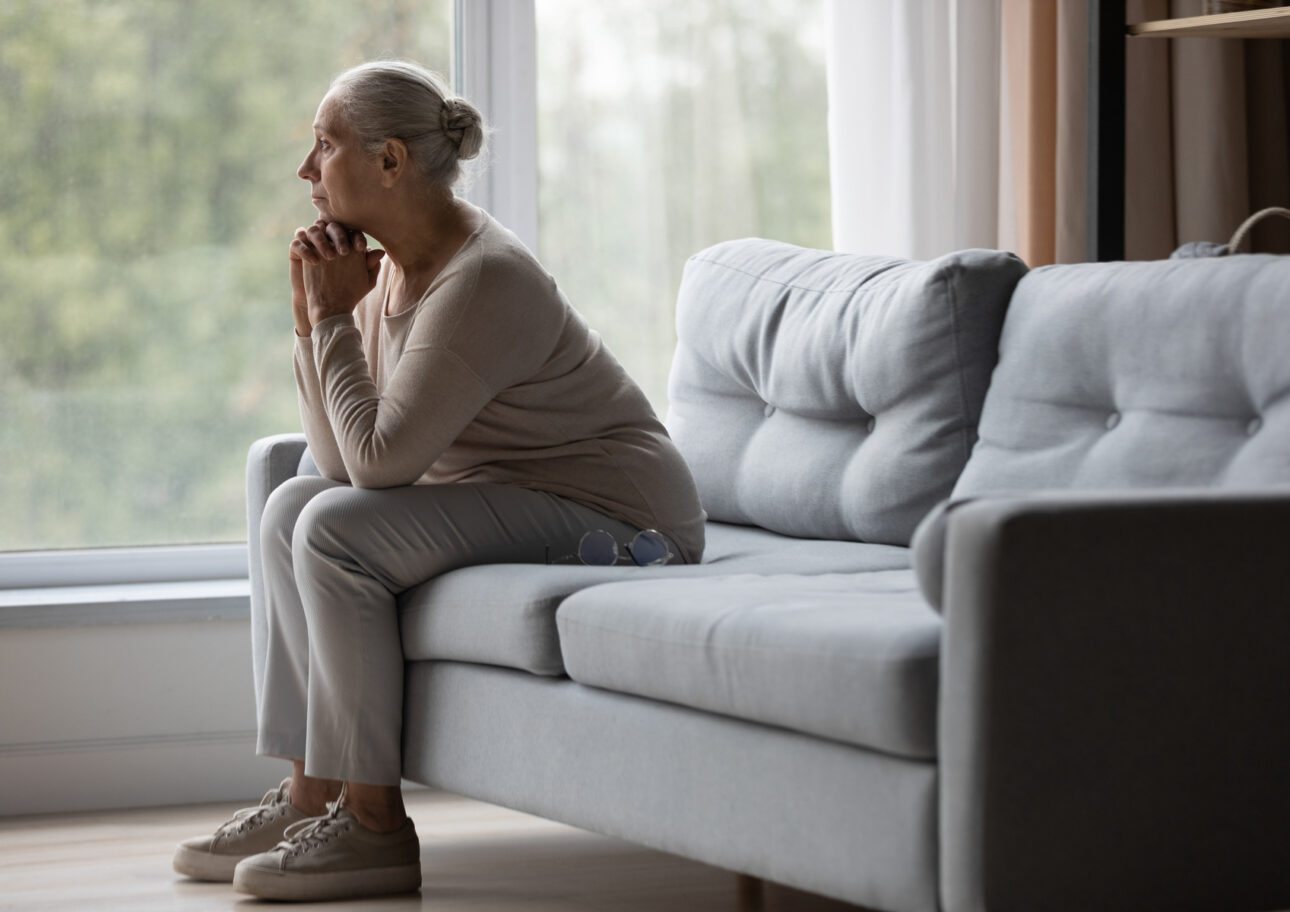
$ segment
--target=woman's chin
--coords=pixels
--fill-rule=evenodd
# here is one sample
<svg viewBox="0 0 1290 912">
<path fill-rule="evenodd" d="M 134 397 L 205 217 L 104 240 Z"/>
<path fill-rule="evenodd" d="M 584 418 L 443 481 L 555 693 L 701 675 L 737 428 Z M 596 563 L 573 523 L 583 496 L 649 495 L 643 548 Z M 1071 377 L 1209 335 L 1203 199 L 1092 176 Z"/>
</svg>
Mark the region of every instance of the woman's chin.
<svg viewBox="0 0 1290 912">
<path fill-rule="evenodd" d="M 327 200 L 318 198 L 313 198 L 312 203 L 318 213 L 319 218 L 324 221 L 338 223 L 344 226 L 351 231 L 356 231 L 363 230 L 358 226 L 350 222 L 341 214 L 336 213 L 330 206 Z"/>
</svg>

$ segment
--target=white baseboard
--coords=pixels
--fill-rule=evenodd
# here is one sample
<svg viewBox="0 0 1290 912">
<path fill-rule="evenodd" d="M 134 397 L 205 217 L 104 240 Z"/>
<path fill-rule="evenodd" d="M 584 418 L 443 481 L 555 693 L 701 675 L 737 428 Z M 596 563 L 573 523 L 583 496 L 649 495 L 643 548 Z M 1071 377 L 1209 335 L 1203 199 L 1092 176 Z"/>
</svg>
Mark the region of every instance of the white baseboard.
<svg viewBox="0 0 1290 912">
<path fill-rule="evenodd" d="M 291 770 L 284 760 L 255 756 L 255 732 L 243 731 L 8 744 L 0 748 L 0 782 L 5 784 L 0 797 L 0 816 L 99 810 L 208 802 L 235 801 L 253 805 Z"/>
</svg>

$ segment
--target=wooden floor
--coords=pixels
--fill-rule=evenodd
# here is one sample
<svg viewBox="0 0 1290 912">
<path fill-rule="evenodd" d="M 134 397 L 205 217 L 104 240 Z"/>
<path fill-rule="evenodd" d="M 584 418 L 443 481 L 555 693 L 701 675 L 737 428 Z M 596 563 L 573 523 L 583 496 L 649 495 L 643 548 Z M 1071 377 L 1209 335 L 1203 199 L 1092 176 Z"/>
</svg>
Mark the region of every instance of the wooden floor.
<svg viewBox="0 0 1290 912">
<path fill-rule="evenodd" d="M 859 908 L 767 883 L 762 887 L 722 870 L 527 815 L 435 791 L 407 792 L 407 802 L 421 841 L 424 885 L 420 894 L 364 902 L 293 905 L 290 909 L 393 910 L 431 909 L 440 912 L 511 910 L 518 912 L 703 912 L 761 908 L 769 912 L 854 912 Z M 271 905 L 234 892 L 229 885 L 199 883 L 182 878 L 171 870 L 172 850 L 180 839 L 211 831 L 240 805 L 223 804 L 126 811 L 0 819 L 0 910 L 110 910 L 191 912 Z"/>
</svg>

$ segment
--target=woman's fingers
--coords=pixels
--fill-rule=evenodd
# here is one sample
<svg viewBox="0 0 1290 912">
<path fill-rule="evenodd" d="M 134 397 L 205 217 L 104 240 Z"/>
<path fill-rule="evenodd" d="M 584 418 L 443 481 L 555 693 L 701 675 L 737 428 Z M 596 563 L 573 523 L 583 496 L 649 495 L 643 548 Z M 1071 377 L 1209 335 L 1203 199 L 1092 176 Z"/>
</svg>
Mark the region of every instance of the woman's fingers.
<svg viewBox="0 0 1290 912">
<path fill-rule="evenodd" d="M 298 228 L 291 244 L 291 257 L 315 265 L 326 260 L 331 260 L 355 251 L 366 253 L 368 249 L 365 235 L 360 230 L 351 231 L 339 223 L 320 219 L 311 226 Z"/>
<path fill-rule="evenodd" d="M 352 247 L 349 230 L 337 222 L 322 222 L 321 225 L 324 235 L 329 241 L 338 255 L 346 255 L 351 252 Z"/>
<path fill-rule="evenodd" d="M 293 259 L 298 259 L 304 262 L 315 264 L 321 262 L 322 258 L 309 239 L 306 229 L 302 227 L 297 229 L 290 245 L 290 254 Z"/>
<path fill-rule="evenodd" d="M 338 253 L 326 230 L 327 223 L 319 221 L 305 229 L 306 238 L 320 257 L 327 260 L 335 258 Z"/>
</svg>

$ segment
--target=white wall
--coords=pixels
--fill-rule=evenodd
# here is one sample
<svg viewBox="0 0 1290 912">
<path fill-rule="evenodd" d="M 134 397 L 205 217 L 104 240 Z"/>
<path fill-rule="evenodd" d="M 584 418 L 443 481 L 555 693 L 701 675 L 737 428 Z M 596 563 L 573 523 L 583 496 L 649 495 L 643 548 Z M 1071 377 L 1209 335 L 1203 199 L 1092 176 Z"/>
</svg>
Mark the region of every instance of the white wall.
<svg viewBox="0 0 1290 912">
<path fill-rule="evenodd" d="M 253 803 L 290 771 L 286 762 L 254 756 L 255 722 L 249 639 L 249 618 L 0 630 L 0 815 L 147 806 L 208 801 L 243 800 Z"/>
</svg>

